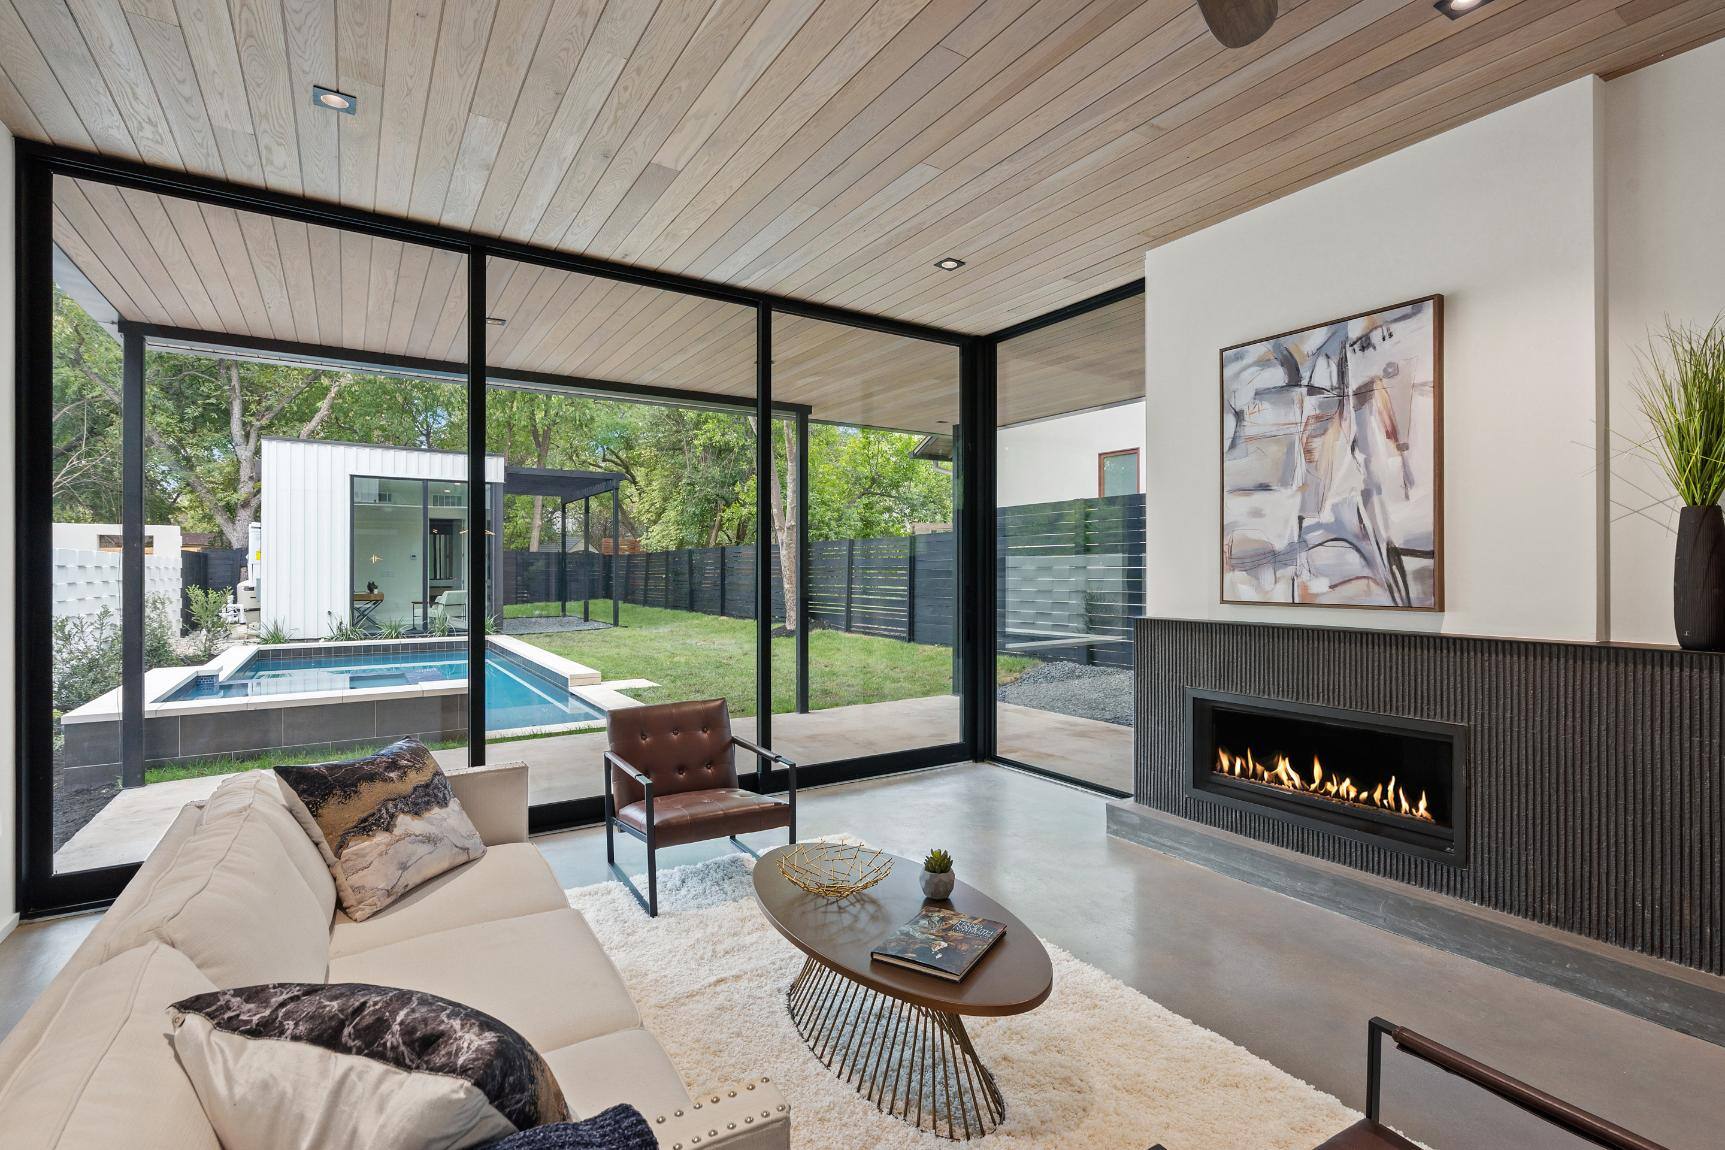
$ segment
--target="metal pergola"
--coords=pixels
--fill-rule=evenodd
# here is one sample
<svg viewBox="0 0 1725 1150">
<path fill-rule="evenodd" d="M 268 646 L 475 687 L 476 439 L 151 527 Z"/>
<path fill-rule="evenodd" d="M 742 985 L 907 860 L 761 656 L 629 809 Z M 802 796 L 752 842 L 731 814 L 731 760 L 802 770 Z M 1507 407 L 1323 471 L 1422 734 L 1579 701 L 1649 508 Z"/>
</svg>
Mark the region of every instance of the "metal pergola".
<svg viewBox="0 0 1725 1150">
<path fill-rule="evenodd" d="M 618 472 L 511 467 L 506 468 L 504 494 L 557 499 L 559 507 L 560 541 L 558 568 L 558 594 L 560 615 L 566 616 L 568 604 L 568 504 L 578 501 L 582 504 L 582 551 L 587 551 L 592 498 L 609 493 L 611 498 L 610 553 L 606 556 L 604 584 L 612 605 L 612 626 L 620 625 L 620 601 L 615 584 L 615 562 L 620 550 L 620 487 L 625 477 Z M 590 621 L 591 580 L 583 579 L 582 620 Z"/>
</svg>

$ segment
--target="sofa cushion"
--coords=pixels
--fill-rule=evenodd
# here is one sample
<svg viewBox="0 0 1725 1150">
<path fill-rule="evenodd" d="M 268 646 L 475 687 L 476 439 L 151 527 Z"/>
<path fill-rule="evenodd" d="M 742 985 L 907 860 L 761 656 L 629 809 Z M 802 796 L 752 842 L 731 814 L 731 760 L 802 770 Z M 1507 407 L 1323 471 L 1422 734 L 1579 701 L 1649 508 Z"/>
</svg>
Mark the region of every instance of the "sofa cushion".
<svg viewBox="0 0 1725 1150">
<path fill-rule="evenodd" d="M 450 929 L 331 960 L 329 981 L 369 983 L 424 991 L 461 1002 L 494 1017 L 521 1032 L 538 1050 L 547 1051 L 640 1024 L 639 1014 L 615 968 L 584 919 L 573 909 L 564 909 Z"/>
<path fill-rule="evenodd" d="M 592 1116 L 621 1101 L 639 1108 L 649 1119 L 689 1106 L 692 1100 L 683 1080 L 651 1032 L 639 1027 L 614 1032 L 545 1053 L 546 1060 L 561 1087 L 573 1115 Z"/>
<path fill-rule="evenodd" d="M 0 1090 L 0 1136 L 9 1150 L 34 1150 L 124 1147 L 128 1150 L 218 1150 L 218 1142 L 188 1079 L 175 1058 L 169 1035 L 168 1005 L 179 998 L 212 990 L 212 984 L 185 956 L 160 943 L 132 949 L 83 973 L 13 1077 Z"/>
<path fill-rule="evenodd" d="M 326 919 L 334 915 L 337 893 L 333 878 L 318 848 L 304 831 L 283 798 L 280 785 L 272 771 L 258 770 L 238 774 L 224 781 L 205 803 L 203 822 L 212 823 L 255 809 L 255 815 L 276 834 L 297 871 L 324 910 Z"/>
<path fill-rule="evenodd" d="M 107 940 L 116 933 L 119 925 L 143 900 L 143 893 L 159 880 L 163 871 L 175 864 L 183 847 L 200 826 L 202 810 L 198 804 L 184 806 L 126 887 L 120 893 L 113 905 L 95 924 L 88 936 L 0 1043 L 0 1085 L 9 1080 L 29 1050 L 46 1029 L 70 993 L 78 977 L 103 961 L 107 954 Z"/>
<path fill-rule="evenodd" d="M 108 914 L 114 928 L 101 938 L 103 958 L 157 939 L 181 951 L 218 987 L 246 986 L 266 982 L 323 982 L 327 973 L 329 922 L 322 905 L 304 883 L 275 832 L 256 804 L 200 826 L 179 845 L 172 861 L 143 882 L 142 872 Z"/>
<path fill-rule="evenodd" d="M 568 1120 L 568 1109 L 555 1080 L 540 1054 L 510 1027 L 463 1004 L 416 991 L 348 983 L 327 985 L 273 984 L 200 993 L 173 1004 L 174 1048 L 224 1146 L 239 1150 L 387 1150 L 414 1148 L 462 1150 L 526 1128 Z"/>
<path fill-rule="evenodd" d="M 331 959 L 443 930 L 564 908 L 569 902 L 543 855 L 531 844 L 513 843 L 490 847 L 482 857 L 431 880 L 359 924 L 337 910 L 330 940 Z"/>
<path fill-rule="evenodd" d="M 363 921 L 426 881 L 485 854 L 486 847 L 429 750 L 410 736 L 364 758 L 309 766 L 282 766 L 275 768 L 289 806 L 330 867 L 341 908 L 355 921 Z"/>
</svg>

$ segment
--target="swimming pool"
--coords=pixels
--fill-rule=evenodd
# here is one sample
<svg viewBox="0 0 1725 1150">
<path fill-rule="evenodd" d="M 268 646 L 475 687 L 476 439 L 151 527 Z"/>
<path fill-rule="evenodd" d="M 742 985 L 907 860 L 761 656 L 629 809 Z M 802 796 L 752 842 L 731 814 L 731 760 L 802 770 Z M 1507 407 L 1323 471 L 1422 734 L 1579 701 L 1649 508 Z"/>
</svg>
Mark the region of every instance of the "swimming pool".
<svg viewBox="0 0 1725 1150">
<path fill-rule="evenodd" d="M 301 649 L 280 652 L 260 651 L 225 679 L 203 673 L 186 682 L 160 701 L 167 702 L 258 698 L 337 691 L 352 692 L 417 685 L 455 688 L 467 682 L 466 649 L 454 645 L 365 651 Z M 604 719 L 604 711 L 571 693 L 566 686 L 518 656 L 493 649 L 486 654 L 486 727 L 491 732 L 559 726 Z"/>
</svg>

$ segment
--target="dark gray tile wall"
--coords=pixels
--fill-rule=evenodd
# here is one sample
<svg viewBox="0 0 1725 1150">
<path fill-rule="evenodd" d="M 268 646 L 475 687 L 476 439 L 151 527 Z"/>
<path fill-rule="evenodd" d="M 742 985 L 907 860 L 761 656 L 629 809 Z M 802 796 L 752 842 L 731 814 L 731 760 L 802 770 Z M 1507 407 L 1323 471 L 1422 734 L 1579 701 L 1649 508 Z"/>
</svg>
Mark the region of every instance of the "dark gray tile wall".
<svg viewBox="0 0 1725 1150">
<path fill-rule="evenodd" d="M 1725 969 L 1725 656 L 1623 646 L 1550 643 L 1277 625 L 1145 619 L 1136 626 L 1138 708 L 1135 801 L 1182 817 L 1713 973 Z M 1191 686 L 1469 725 L 1469 842 L 1465 866 L 1450 866 L 1186 795 L 1180 780 L 1188 760 L 1184 690 Z"/>
</svg>

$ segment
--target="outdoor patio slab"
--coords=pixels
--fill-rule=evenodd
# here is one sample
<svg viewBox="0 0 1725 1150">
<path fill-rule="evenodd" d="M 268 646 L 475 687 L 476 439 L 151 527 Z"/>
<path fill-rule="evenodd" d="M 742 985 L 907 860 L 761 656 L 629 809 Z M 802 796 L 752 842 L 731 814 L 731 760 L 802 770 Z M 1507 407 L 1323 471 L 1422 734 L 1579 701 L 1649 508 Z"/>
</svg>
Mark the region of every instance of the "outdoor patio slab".
<svg viewBox="0 0 1725 1150">
<path fill-rule="evenodd" d="M 1001 757 L 1125 793 L 1133 791 L 1134 728 L 1002 702 L 997 704 L 997 750 Z"/>
<path fill-rule="evenodd" d="M 958 741 L 959 708 L 956 696 L 931 697 L 845 706 L 803 714 L 776 714 L 772 723 L 775 748 L 804 765 Z M 1132 770 L 1131 728 L 1000 703 L 999 724 L 1002 753 L 1028 764 L 1121 790 L 1129 790 Z M 184 803 L 206 799 L 226 775 L 154 784 L 121 792 L 55 854 L 57 872 L 136 862 L 148 854 Z M 602 756 L 607 742 L 604 731 L 595 731 L 491 743 L 488 756 L 491 761 L 525 761 L 529 764 L 531 801 L 536 804 L 597 796 L 603 794 Z M 446 771 L 467 765 L 465 747 L 433 752 Z M 735 732 L 752 740 L 757 727 L 751 716 L 734 721 Z M 742 761 L 739 769 L 752 770 L 753 763 Z"/>
<path fill-rule="evenodd" d="M 931 697 L 839 707 L 803 714 L 776 714 L 773 719 L 773 747 L 803 765 L 959 741 L 959 710 L 956 696 Z M 1022 762 L 1117 790 L 1130 791 L 1132 771 L 1132 728 L 1001 703 L 999 721 L 1001 746 Z M 606 745 L 603 731 L 491 744 L 490 759 L 525 760 L 530 766 L 531 801 L 541 804 L 603 794 L 602 755 Z M 435 752 L 447 770 L 466 764 L 465 748 Z M 734 720 L 736 733 L 753 740 L 757 727 L 753 717 Z"/>
<path fill-rule="evenodd" d="M 154 847 L 185 803 L 206 801 L 226 776 L 213 776 L 158 783 L 121 792 L 55 853 L 55 869 L 58 874 L 140 861 Z"/>
</svg>

